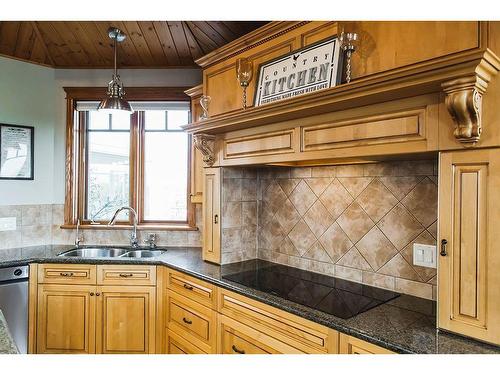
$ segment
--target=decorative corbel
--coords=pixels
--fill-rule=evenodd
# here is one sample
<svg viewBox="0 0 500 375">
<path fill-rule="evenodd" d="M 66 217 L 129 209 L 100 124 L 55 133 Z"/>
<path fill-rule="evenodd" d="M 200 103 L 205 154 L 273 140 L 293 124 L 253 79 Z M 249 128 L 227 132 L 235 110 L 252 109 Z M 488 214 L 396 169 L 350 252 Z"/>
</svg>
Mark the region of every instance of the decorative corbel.
<svg viewBox="0 0 500 375">
<path fill-rule="evenodd" d="M 486 52 L 480 63 L 470 75 L 465 76 L 442 83 L 442 88 L 446 95 L 445 102 L 447 108 L 455 124 L 454 136 L 458 141 L 467 145 L 473 145 L 479 141 L 482 130 L 482 98 L 485 93 L 491 78 L 498 72 L 499 66 L 498 58 L 494 54 Z"/>
<path fill-rule="evenodd" d="M 193 134 L 193 141 L 194 147 L 198 149 L 202 153 L 203 157 L 203 161 L 206 167 L 210 167 L 214 164 L 215 160 L 215 136 L 206 134 Z"/>
</svg>

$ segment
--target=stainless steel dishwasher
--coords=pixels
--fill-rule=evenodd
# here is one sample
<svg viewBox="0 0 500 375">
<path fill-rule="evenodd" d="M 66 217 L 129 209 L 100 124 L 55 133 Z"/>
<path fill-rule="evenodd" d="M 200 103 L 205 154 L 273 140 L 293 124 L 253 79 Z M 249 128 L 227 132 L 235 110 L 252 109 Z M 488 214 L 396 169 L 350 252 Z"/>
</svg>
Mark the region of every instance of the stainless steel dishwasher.
<svg viewBox="0 0 500 375">
<path fill-rule="evenodd" d="M 27 353 L 28 329 L 28 279 L 29 277 L 28 266 L 21 266 L 17 267 L 0 268 L 0 307 L 7 322 L 8 328 L 17 346 L 20 353 Z"/>
</svg>

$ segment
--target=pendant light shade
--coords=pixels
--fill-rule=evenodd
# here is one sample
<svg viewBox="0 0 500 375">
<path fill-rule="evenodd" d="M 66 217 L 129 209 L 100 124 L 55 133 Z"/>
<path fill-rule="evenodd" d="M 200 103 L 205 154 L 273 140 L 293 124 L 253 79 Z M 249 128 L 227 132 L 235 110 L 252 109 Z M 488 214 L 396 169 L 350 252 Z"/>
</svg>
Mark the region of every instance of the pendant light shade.
<svg viewBox="0 0 500 375">
<path fill-rule="evenodd" d="M 116 28 L 108 28 L 108 36 L 114 41 L 114 71 L 112 79 L 108 84 L 107 97 L 101 101 L 97 109 L 104 112 L 123 111 L 134 112 L 129 102 L 124 99 L 125 93 L 120 77 L 117 72 L 117 43 L 122 42 L 126 37 L 120 29 Z"/>
</svg>

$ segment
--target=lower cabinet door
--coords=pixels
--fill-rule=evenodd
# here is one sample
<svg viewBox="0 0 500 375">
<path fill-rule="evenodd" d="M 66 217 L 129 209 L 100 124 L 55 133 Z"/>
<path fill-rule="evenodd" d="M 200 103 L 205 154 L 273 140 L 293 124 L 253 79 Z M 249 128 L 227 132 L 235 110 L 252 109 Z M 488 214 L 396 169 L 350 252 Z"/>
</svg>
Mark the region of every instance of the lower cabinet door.
<svg viewBox="0 0 500 375">
<path fill-rule="evenodd" d="M 220 314 L 219 319 L 219 335 L 220 333 L 219 353 L 225 354 L 294 354 L 302 352 L 282 342 L 253 329 L 250 327 Z"/>
<path fill-rule="evenodd" d="M 396 354 L 389 350 L 367 342 L 363 340 L 344 334 L 340 334 L 340 354 Z"/>
<path fill-rule="evenodd" d="M 155 353 L 155 339 L 156 291 L 155 287 L 133 286 L 99 286 L 96 294 L 98 298 L 97 309 L 96 352 L 106 354 L 117 354 L 121 353 L 132 354 L 142 354 Z"/>
<path fill-rule="evenodd" d="M 68 353 L 73 354 L 82 353 L 91 354 L 95 353 L 95 320 L 96 286 L 78 285 L 39 285 L 38 290 L 37 340 L 37 353 L 41 354 L 60 353 Z"/>
</svg>

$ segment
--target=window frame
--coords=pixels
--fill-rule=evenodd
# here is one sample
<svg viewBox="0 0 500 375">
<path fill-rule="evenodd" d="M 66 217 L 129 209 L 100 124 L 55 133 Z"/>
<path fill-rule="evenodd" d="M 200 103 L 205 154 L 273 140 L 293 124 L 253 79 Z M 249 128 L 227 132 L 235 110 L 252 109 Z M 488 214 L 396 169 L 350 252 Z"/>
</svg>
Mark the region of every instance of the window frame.
<svg viewBox="0 0 500 375">
<path fill-rule="evenodd" d="M 124 229 L 132 226 L 132 217 L 130 216 L 128 221 L 120 221 L 114 226 L 109 227 L 105 221 L 96 221 L 97 224 L 91 224 L 90 220 L 84 218 L 86 199 L 86 188 L 87 182 L 85 177 L 87 168 L 86 161 L 87 154 L 86 145 L 88 132 L 84 125 L 89 122 L 85 120 L 86 112 L 78 112 L 75 105 L 79 101 L 97 101 L 106 95 L 106 88 L 72 87 L 65 87 L 67 105 L 66 144 L 66 176 L 64 222 L 61 228 L 74 228 L 79 219 L 82 228 L 107 229 Z M 188 135 L 186 196 L 187 204 L 187 221 L 174 221 L 144 220 L 144 172 L 143 168 L 144 154 L 144 117 L 143 112 L 134 112 L 131 118 L 130 137 L 130 170 L 129 203 L 138 213 L 138 227 L 144 229 L 181 230 L 196 230 L 194 205 L 191 201 L 191 193 L 192 143 L 191 136 Z M 127 89 L 127 99 L 131 101 L 181 101 L 190 102 L 190 98 L 184 92 L 189 87 L 160 87 L 148 88 L 135 87 Z"/>
</svg>

